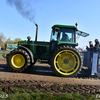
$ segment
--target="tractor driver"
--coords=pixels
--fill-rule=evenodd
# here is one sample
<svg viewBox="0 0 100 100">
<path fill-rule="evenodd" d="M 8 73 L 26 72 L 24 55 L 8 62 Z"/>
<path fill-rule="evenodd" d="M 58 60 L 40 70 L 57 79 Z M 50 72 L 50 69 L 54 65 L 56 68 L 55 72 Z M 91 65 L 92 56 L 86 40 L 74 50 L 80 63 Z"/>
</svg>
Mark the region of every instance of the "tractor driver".
<svg viewBox="0 0 100 100">
<path fill-rule="evenodd" d="M 63 33 L 61 41 L 67 41 L 68 43 L 68 35 L 65 33 Z"/>
</svg>

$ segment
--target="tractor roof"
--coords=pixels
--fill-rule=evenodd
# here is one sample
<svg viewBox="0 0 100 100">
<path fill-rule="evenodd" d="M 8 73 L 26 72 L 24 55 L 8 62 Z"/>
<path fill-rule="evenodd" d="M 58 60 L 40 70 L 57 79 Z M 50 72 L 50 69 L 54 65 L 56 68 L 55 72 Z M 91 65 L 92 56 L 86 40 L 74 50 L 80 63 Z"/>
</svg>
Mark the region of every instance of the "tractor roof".
<svg viewBox="0 0 100 100">
<path fill-rule="evenodd" d="M 89 35 L 89 34 L 78 30 L 76 26 L 68 25 L 62 25 L 56 24 L 55 26 L 54 24 L 52 28 L 56 27 L 61 28 L 67 28 L 76 29 L 76 34 L 79 34 L 77 35 L 81 36 L 85 37 Z"/>
<path fill-rule="evenodd" d="M 76 27 L 75 26 L 67 25 L 61 25 L 57 24 L 52 27 L 54 27 L 65 28 L 75 28 L 76 30 Z"/>
</svg>

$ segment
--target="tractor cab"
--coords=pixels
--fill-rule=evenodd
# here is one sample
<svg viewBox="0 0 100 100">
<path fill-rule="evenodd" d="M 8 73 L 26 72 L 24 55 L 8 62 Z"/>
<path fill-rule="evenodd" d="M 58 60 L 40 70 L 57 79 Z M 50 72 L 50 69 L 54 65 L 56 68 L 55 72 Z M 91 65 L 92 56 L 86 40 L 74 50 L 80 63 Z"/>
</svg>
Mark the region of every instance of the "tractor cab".
<svg viewBox="0 0 100 100">
<path fill-rule="evenodd" d="M 52 28 L 52 33 L 50 41 L 57 41 L 70 42 L 75 42 L 75 31 L 76 27 L 71 28 L 66 25 L 65 24 L 66 27 L 63 26 L 65 25 L 54 25 Z M 59 26 L 60 26 L 60 27 L 59 28 Z M 61 27 L 62 26 L 64 27 Z"/>
<path fill-rule="evenodd" d="M 63 25 L 54 25 L 52 28 L 52 30 L 50 42 L 52 46 L 51 46 L 53 50 L 53 47 L 56 43 L 56 45 L 63 44 L 70 45 L 74 47 L 78 45 L 78 43 L 76 43 L 76 39 L 80 37 L 78 36 L 82 36 L 85 37 L 89 35 L 89 34 L 86 33 L 78 30 L 77 27 L 77 26 Z"/>
</svg>

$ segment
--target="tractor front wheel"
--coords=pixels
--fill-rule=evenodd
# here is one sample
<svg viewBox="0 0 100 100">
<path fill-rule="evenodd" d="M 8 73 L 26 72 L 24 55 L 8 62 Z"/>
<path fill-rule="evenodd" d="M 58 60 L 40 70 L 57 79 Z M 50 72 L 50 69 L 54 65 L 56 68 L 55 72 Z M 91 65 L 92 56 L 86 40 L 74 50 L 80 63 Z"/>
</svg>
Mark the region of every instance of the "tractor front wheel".
<svg viewBox="0 0 100 100">
<path fill-rule="evenodd" d="M 27 52 L 21 49 L 18 49 L 11 51 L 7 57 L 7 64 L 11 71 L 12 70 L 14 72 L 20 72 L 24 71 L 27 67 L 28 66 L 30 65 L 30 60 L 29 56 Z"/>
<path fill-rule="evenodd" d="M 80 54 L 75 48 L 67 46 L 62 46 L 58 48 L 52 55 L 50 60 L 50 64 L 52 69 L 54 73 L 60 76 L 71 77 L 75 76 L 80 72 L 82 65 L 83 62 L 82 61 L 81 55 Z"/>
</svg>

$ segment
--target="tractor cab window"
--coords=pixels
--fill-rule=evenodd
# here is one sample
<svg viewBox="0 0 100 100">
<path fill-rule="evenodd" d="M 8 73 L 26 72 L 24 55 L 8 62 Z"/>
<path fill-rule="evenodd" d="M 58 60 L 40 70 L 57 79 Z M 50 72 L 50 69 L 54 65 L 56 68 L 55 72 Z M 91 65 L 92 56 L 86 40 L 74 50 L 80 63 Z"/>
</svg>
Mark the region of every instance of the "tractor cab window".
<svg viewBox="0 0 100 100">
<path fill-rule="evenodd" d="M 57 41 L 58 39 L 58 30 L 54 30 L 56 31 L 52 30 L 51 38 L 50 41 Z"/>
<path fill-rule="evenodd" d="M 75 30 L 73 29 L 62 29 L 64 28 L 60 29 L 60 40 L 59 38 L 60 41 L 69 42 L 74 42 L 74 36 Z"/>
</svg>

